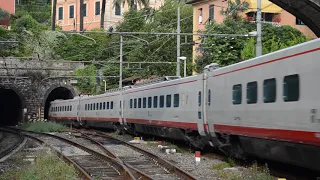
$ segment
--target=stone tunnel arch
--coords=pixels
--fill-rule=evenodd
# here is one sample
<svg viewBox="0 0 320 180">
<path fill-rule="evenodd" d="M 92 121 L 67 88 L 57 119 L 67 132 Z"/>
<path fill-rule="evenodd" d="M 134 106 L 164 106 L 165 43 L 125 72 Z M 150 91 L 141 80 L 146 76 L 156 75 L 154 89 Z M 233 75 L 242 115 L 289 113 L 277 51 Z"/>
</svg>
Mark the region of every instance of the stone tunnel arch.
<svg viewBox="0 0 320 180">
<path fill-rule="evenodd" d="M 63 100 L 67 99 L 71 99 L 75 96 L 75 92 L 73 88 L 61 86 L 56 86 L 52 87 L 48 90 L 47 91 L 44 97 L 44 119 L 48 119 L 49 110 L 50 104 L 50 102 L 55 100 L 58 99 L 63 99 Z"/>
<path fill-rule="evenodd" d="M 26 106 L 25 100 L 21 93 L 15 88 L 13 87 L 5 87 L 1 86 L 0 89 L 0 115 L 1 113 L 0 120 L 0 126 L 13 126 L 18 124 L 23 118 L 23 110 Z"/>
</svg>

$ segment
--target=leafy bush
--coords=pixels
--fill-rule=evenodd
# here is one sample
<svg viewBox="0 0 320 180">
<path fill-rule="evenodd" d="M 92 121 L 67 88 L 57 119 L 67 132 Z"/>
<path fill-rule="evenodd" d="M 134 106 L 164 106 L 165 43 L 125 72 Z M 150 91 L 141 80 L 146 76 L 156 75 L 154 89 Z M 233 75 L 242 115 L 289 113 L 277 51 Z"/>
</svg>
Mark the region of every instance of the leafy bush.
<svg viewBox="0 0 320 180">
<path fill-rule="evenodd" d="M 32 123 L 28 123 L 22 124 L 20 128 L 24 129 L 25 130 L 37 132 L 50 132 L 63 131 L 67 129 L 67 127 L 63 126 L 63 125 L 52 122 L 36 122 Z"/>
</svg>

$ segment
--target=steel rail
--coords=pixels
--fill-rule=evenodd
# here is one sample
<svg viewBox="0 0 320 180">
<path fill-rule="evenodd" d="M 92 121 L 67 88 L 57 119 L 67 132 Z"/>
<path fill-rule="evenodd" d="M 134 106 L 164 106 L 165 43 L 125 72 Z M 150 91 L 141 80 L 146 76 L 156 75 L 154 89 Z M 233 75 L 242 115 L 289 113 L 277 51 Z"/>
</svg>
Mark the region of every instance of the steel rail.
<svg viewBox="0 0 320 180">
<path fill-rule="evenodd" d="M 41 144 L 45 144 L 52 150 L 56 152 L 58 157 L 60 158 L 65 162 L 70 165 L 74 166 L 74 167 L 78 172 L 78 177 L 79 175 L 81 179 L 92 180 L 92 177 L 80 166 L 75 162 L 68 157 L 66 156 L 61 152 L 57 150 L 51 146 L 47 144 L 42 140 L 39 138 L 26 134 L 24 134 L 25 136 L 38 142 Z"/>
<path fill-rule="evenodd" d="M 0 152 L 0 160 L 3 156 L 4 157 L 8 155 L 13 151 L 19 147 L 21 143 L 22 144 L 24 141 L 24 137 L 21 133 L 13 131 L 7 130 L 9 129 L 1 128 L 0 127 L 0 131 L 4 131 L 5 132 L 14 134 L 18 136 L 19 136 L 19 140 L 12 146 L 7 147 L 5 150 Z M 3 138 L 5 138 L 4 136 Z"/>
<path fill-rule="evenodd" d="M 82 137 L 82 136 L 86 139 L 89 140 L 95 144 L 101 149 L 109 156 L 115 159 L 116 159 L 121 162 L 126 166 L 133 171 L 137 178 L 137 179 L 142 180 L 146 179 L 147 180 L 153 179 L 151 177 L 146 174 L 135 168 L 131 165 L 123 161 L 113 153 L 107 148 L 104 146 L 99 142 L 90 137 L 84 133 L 80 132 L 76 131 L 81 134 L 81 136 L 78 137 Z"/>
<path fill-rule="evenodd" d="M 135 146 L 117 138 L 111 136 L 99 131 L 97 131 L 97 133 L 88 132 L 87 134 L 89 134 L 95 136 L 99 136 L 104 138 L 111 139 L 118 141 L 131 148 L 145 155 L 150 157 L 156 161 L 164 167 L 168 169 L 169 171 L 173 172 L 179 176 L 184 179 L 191 180 L 196 180 L 196 178 L 192 176 L 192 175 L 181 169 L 177 167 L 168 161 L 164 159 L 163 159 L 156 155 L 150 152 Z"/>
<path fill-rule="evenodd" d="M 95 156 L 96 157 L 107 162 L 111 162 L 113 164 L 119 168 L 117 169 L 121 169 L 121 171 L 125 177 L 126 178 L 134 180 L 136 179 L 135 177 L 128 168 L 116 159 L 110 157 L 93 150 L 75 142 L 65 138 L 51 134 L 47 133 L 41 133 L 28 131 L 24 130 L 19 130 L 21 131 L 26 133 L 29 133 L 38 135 L 47 136 L 63 141 L 76 147 L 83 150 L 84 151 Z"/>
</svg>

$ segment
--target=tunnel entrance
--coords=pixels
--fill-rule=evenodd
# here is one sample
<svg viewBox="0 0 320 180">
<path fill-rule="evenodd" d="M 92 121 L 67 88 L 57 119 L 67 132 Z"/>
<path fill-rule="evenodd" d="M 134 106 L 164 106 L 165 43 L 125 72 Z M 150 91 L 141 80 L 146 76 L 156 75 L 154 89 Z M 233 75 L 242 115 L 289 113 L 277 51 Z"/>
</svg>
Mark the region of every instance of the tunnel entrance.
<svg viewBox="0 0 320 180">
<path fill-rule="evenodd" d="M 21 100 L 19 96 L 14 90 L 10 89 L 8 89 L 0 88 L 0 126 L 13 126 L 18 124 L 18 123 L 22 118 L 22 104 Z"/>
<path fill-rule="evenodd" d="M 44 115 L 44 119 L 48 119 L 49 110 L 50 104 L 50 102 L 55 100 L 58 99 L 64 100 L 67 99 L 72 99 L 73 97 L 73 96 L 72 92 L 68 89 L 64 87 L 60 87 L 53 89 L 48 96 L 45 103 Z"/>
</svg>

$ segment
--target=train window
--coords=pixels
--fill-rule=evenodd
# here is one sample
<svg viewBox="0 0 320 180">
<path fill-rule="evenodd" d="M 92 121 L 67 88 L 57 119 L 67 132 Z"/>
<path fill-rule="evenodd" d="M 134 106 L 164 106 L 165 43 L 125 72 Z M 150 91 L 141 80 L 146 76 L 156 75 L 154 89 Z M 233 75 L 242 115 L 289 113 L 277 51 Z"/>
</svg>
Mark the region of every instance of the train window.
<svg viewBox="0 0 320 180">
<path fill-rule="evenodd" d="M 152 97 L 148 97 L 148 108 L 151 108 L 152 106 Z"/>
<path fill-rule="evenodd" d="M 257 103 L 257 82 L 251 82 L 247 83 L 247 104 L 252 104 Z"/>
<path fill-rule="evenodd" d="M 96 108 L 96 104 L 94 102 L 93 104 L 93 110 L 97 109 Z"/>
<path fill-rule="evenodd" d="M 72 106 L 70 106 L 70 111 L 72 111 Z"/>
<path fill-rule="evenodd" d="M 299 85 L 299 77 L 296 73 L 295 75 L 291 75 L 287 76 L 284 77 L 283 86 L 283 98 L 285 102 L 296 101 L 300 100 L 299 99 L 300 90 Z"/>
<path fill-rule="evenodd" d="M 208 93 L 208 98 L 207 96 L 208 100 L 208 106 L 212 105 L 211 104 L 211 90 L 209 88 Z"/>
<path fill-rule="evenodd" d="M 240 84 L 236 85 L 234 85 L 233 88 L 233 104 L 241 104 L 242 98 L 242 85 Z"/>
<path fill-rule="evenodd" d="M 143 99 L 143 108 L 147 108 L 146 107 L 147 101 L 146 103 L 147 100 L 145 96 Z"/>
<path fill-rule="evenodd" d="M 113 101 L 111 101 L 110 105 L 110 109 L 113 109 Z"/>
<path fill-rule="evenodd" d="M 179 107 L 179 94 L 174 94 L 174 107 Z"/>
<path fill-rule="evenodd" d="M 96 110 L 99 110 L 99 103 L 96 103 Z"/>
<path fill-rule="evenodd" d="M 166 107 L 171 107 L 171 95 L 167 95 L 166 98 Z"/>
<path fill-rule="evenodd" d="M 102 101 L 100 104 L 100 110 L 102 110 Z"/>
<path fill-rule="evenodd" d="M 103 102 L 103 110 L 107 109 L 106 108 L 106 104 L 107 103 Z"/>
<path fill-rule="evenodd" d="M 153 108 L 157 108 L 158 106 L 158 96 L 154 96 L 153 99 Z"/>
<path fill-rule="evenodd" d="M 69 111 L 69 106 L 66 106 L 67 111 Z"/>
<path fill-rule="evenodd" d="M 199 91 L 198 96 L 198 105 L 200 108 L 201 104 L 201 98 L 202 100 L 201 95 L 201 91 Z"/>
<path fill-rule="evenodd" d="M 134 100 L 130 99 L 130 108 L 134 107 L 133 106 L 133 101 Z"/>
<path fill-rule="evenodd" d="M 141 108 L 141 98 L 138 98 L 138 108 Z"/>
<path fill-rule="evenodd" d="M 160 103 L 159 107 L 162 108 L 164 107 L 164 95 L 161 95 L 160 98 Z"/>
<path fill-rule="evenodd" d="M 85 104 L 85 111 L 87 111 L 87 104 Z"/>
<path fill-rule="evenodd" d="M 107 109 L 109 109 L 109 102 L 107 102 Z"/>
<path fill-rule="evenodd" d="M 137 108 L 137 99 L 134 99 L 134 108 Z"/>
<path fill-rule="evenodd" d="M 263 85 L 263 91 L 264 99 L 264 103 L 271 103 L 276 101 L 276 79 L 274 78 L 270 79 L 268 79 L 264 80 Z"/>
<path fill-rule="evenodd" d="M 93 110 L 93 104 L 90 104 L 90 110 Z"/>
</svg>

